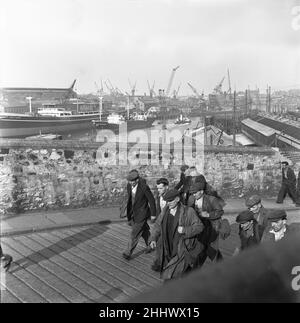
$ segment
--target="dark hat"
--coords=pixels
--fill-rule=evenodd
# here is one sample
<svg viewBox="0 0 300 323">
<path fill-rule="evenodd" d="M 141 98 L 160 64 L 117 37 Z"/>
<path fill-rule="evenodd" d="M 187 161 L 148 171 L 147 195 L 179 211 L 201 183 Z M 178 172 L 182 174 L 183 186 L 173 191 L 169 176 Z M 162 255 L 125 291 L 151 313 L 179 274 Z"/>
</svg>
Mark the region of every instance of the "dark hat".
<svg viewBox="0 0 300 323">
<path fill-rule="evenodd" d="M 193 194 L 201 190 L 204 190 L 206 185 L 206 181 L 204 177 L 204 176 L 197 178 L 195 182 L 193 183 L 192 184 L 190 188 L 190 193 Z"/>
<path fill-rule="evenodd" d="M 189 166 L 187 165 L 182 165 L 180 169 L 182 172 L 183 172 L 188 169 L 189 169 Z"/>
<path fill-rule="evenodd" d="M 129 173 L 128 177 L 127 175 L 127 180 L 129 181 L 133 181 L 139 178 L 139 174 L 137 170 L 131 170 Z"/>
<path fill-rule="evenodd" d="M 261 202 L 261 198 L 257 195 L 253 195 L 249 197 L 248 197 L 245 202 L 246 206 L 249 208 Z"/>
<path fill-rule="evenodd" d="M 174 189 L 172 189 L 168 190 L 163 196 L 163 198 L 166 202 L 170 202 L 173 201 L 176 197 L 180 196 L 180 194 L 178 190 Z"/>
<path fill-rule="evenodd" d="M 273 210 L 269 212 L 268 220 L 272 222 L 275 222 L 281 219 L 286 219 L 287 217 L 286 211 L 284 210 L 280 210 L 281 209 L 277 210 Z"/>
<path fill-rule="evenodd" d="M 238 214 L 237 218 L 236 216 L 236 221 L 237 223 L 242 224 L 252 220 L 254 220 L 254 216 L 252 212 L 248 210 L 245 210 Z"/>
<path fill-rule="evenodd" d="M 162 184 L 165 186 L 169 185 L 169 183 L 168 179 L 164 178 L 159 178 L 156 182 L 157 185 Z"/>
</svg>

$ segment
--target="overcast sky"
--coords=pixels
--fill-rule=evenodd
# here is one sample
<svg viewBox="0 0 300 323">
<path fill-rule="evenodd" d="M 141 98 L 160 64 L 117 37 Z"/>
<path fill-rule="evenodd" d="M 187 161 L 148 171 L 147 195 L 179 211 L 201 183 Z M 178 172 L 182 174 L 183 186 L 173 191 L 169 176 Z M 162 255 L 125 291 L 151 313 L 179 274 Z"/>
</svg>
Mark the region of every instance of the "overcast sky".
<svg viewBox="0 0 300 323">
<path fill-rule="evenodd" d="M 300 29 L 293 28 L 292 22 L 298 15 L 292 12 L 294 6 L 300 6 L 300 0 L 0 0 L 1 42 L 1 59 L 0 86 L 49 87 L 68 87 L 74 79 L 78 79 L 77 90 L 81 93 L 94 92 L 95 88 L 94 82 L 109 79 L 116 86 L 125 91 L 129 91 L 128 77 L 132 83 L 137 82 L 137 93 L 142 94 L 147 91 L 147 79 L 151 82 L 156 81 L 155 88 L 166 88 L 173 67 L 180 65 L 174 78 L 173 89 L 182 83 L 180 95 L 191 93 L 186 82 L 192 83 L 199 91 L 211 92 L 214 87 L 230 69 L 232 87 L 241 90 L 258 87 L 264 92 L 268 83 L 275 89 L 300 88 Z M 225 79 L 223 90 L 227 90 L 229 84 Z"/>
</svg>

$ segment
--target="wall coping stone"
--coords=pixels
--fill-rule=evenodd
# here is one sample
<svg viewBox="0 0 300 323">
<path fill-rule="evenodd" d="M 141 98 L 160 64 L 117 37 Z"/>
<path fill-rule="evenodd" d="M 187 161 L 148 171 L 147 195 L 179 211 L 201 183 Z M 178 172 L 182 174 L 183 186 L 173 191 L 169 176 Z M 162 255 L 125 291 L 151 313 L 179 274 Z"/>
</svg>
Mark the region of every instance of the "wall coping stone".
<svg viewBox="0 0 300 323">
<path fill-rule="evenodd" d="M 20 149 L 24 148 L 27 149 L 31 148 L 35 150 L 42 149 L 50 149 L 83 150 L 91 149 L 92 150 L 97 150 L 105 144 L 105 148 L 109 149 L 111 147 L 113 150 L 117 145 L 113 143 L 93 142 L 89 141 L 67 140 L 36 140 L 14 139 L 0 139 L 0 148 Z M 205 145 L 204 150 L 207 153 L 231 153 L 254 154 L 258 154 L 273 155 L 277 152 L 273 149 L 268 147 L 256 147 L 234 146 L 211 146 Z M 138 149 L 148 150 L 148 148 L 156 148 L 160 145 L 156 144 L 152 145 L 149 143 L 128 143 L 128 148 L 136 147 Z M 181 150 L 181 145 L 163 144 L 160 146 L 168 150 L 173 146 L 177 150 Z M 122 150 L 126 143 L 119 143 L 120 150 Z M 192 147 L 192 144 L 186 144 L 184 149 Z"/>
</svg>

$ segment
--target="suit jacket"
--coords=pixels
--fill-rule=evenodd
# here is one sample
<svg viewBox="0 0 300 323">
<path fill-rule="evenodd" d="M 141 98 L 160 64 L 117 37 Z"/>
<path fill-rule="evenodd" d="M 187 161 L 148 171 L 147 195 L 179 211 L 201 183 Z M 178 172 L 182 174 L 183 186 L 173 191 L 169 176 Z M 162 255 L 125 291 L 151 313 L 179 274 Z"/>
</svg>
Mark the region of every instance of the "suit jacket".
<svg viewBox="0 0 300 323">
<path fill-rule="evenodd" d="M 203 199 L 203 201 L 202 210 L 208 212 L 209 214 L 210 219 L 214 219 L 219 218 L 224 214 L 223 205 L 216 197 L 204 194 Z M 187 205 L 193 208 L 197 211 L 196 209 L 195 202 L 196 201 L 194 196 L 192 195 L 191 195 L 188 200 L 188 204 Z"/>
<path fill-rule="evenodd" d="M 247 236 L 247 235 L 243 229 L 242 229 L 240 224 L 239 226 L 239 235 L 241 243 L 241 250 L 243 250 L 256 245 L 259 244 L 260 240 L 259 231 L 259 227 L 257 221 L 253 221 L 253 235 L 251 236 Z"/>
<path fill-rule="evenodd" d="M 209 241 L 207 241 L 207 252 L 211 260 L 216 255 L 216 251 L 219 250 L 219 244 L 220 236 L 225 240 L 230 234 L 230 226 L 224 228 L 224 224 L 221 218 L 224 213 L 222 201 L 213 196 L 208 195 L 204 194 L 203 199 L 202 211 L 208 212 L 209 216 L 210 224 L 212 227 L 210 234 Z M 197 208 L 195 204 L 195 198 L 192 194 L 189 198 L 187 205 L 195 209 L 196 213 L 201 217 L 201 214 Z"/>
<path fill-rule="evenodd" d="M 287 169 L 287 177 L 285 177 L 284 171 L 282 168 L 282 184 L 290 185 L 295 186 L 296 186 L 296 176 L 293 170 L 289 167 Z"/>
<path fill-rule="evenodd" d="M 132 220 L 137 223 L 143 222 L 152 216 L 155 217 L 156 215 L 156 210 L 155 201 L 152 193 L 149 187 L 144 179 L 140 178 L 137 187 L 134 203 L 132 205 L 132 191 L 131 186 L 128 182 L 127 187 L 128 198 L 127 205 L 127 215 L 128 221 Z"/>
<path fill-rule="evenodd" d="M 155 195 L 156 211 L 156 218 L 159 216 L 162 211 L 160 204 L 160 198 L 159 194 L 157 194 Z"/>
<path fill-rule="evenodd" d="M 261 207 L 261 208 L 258 215 L 258 217 L 255 213 L 254 216 L 257 221 L 258 231 L 260 241 L 262 237 L 265 230 L 269 227 L 268 218 L 270 211 L 266 209 L 263 207 Z"/>
</svg>

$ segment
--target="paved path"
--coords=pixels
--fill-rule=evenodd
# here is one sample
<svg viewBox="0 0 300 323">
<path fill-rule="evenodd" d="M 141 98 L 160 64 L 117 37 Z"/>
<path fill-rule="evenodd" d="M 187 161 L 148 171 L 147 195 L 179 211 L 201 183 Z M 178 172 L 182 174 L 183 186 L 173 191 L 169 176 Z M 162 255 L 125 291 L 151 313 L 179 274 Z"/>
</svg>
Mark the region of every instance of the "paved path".
<svg viewBox="0 0 300 323">
<path fill-rule="evenodd" d="M 52 229 L 75 227 L 91 224 L 112 222 L 110 223 L 123 222 L 126 220 L 119 218 L 119 208 L 117 207 L 104 208 L 98 207 L 85 207 L 87 208 L 73 209 L 64 209 L 57 211 L 44 211 L 28 212 L 16 215 L 4 215 L 0 216 L 0 236 L 17 235 Z M 226 200 L 226 205 L 224 209 L 226 216 L 231 216 L 233 220 L 240 211 L 245 209 L 244 200 L 243 198 L 239 199 L 230 199 Z M 300 207 L 296 208 L 288 198 L 283 204 L 276 204 L 274 200 L 263 200 L 263 205 L 269 209 L 276 209 L 280 208 L 298 213 L 300 218 Z"/>
</svg>

